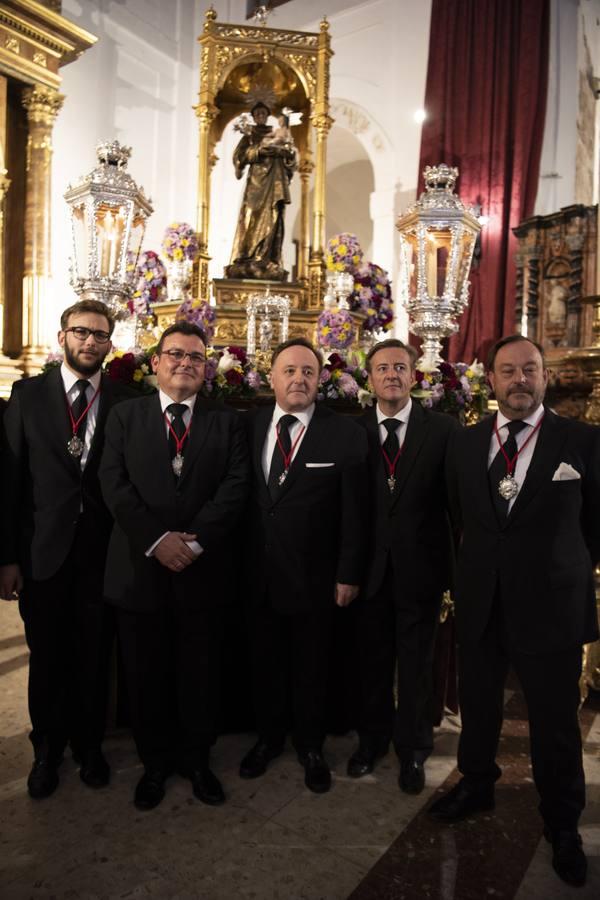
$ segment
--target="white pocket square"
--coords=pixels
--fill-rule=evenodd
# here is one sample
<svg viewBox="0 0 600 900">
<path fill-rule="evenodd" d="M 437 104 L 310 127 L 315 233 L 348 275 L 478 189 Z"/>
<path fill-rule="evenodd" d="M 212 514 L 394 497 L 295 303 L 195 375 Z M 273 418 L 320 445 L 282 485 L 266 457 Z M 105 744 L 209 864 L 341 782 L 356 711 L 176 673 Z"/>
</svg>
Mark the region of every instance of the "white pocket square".
<svg viewBox="0 0 600 900">
<path fill-rule="evenodd" d="M 335 466 L 335 462 L 319 463 L 308 463 L 308 462 L 304 464 L 308 468 L 320 468 L 331 467 Z"/>
<path fill-rule="evenodd" d="M 552 480 L 557 481 L 580 480 L 582 476 L 571 465 L 565 462 L 561 462 L 559 466 L 554 473 Z"/>
</svg>

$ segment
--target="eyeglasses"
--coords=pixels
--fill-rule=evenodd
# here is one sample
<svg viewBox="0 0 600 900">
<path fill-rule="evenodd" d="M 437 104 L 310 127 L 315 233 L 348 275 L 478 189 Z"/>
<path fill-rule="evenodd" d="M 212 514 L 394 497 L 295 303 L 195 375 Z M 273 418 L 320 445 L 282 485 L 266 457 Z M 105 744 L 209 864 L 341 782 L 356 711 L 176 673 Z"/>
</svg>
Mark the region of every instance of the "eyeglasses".
<svg viewBox="0 0 600 900">
<path fill-rule="evenodd" d="M 188 357 L 193 367 L 198 367 L 205 362 L 205 358 L 203 354 L 198 352 L 186 352 L 180 349 L 171 349 L 162 351 L 161 355 L 168 355 L 173 362 L 181 363 Z"/>
<path fill-rule="evenodd" d="M 100 330 L 93 330 L 85 327 L 77 326 L 64 329 L 64 333 L 72 332 L 77 340 L 86 341 L 91 334 L 97 344 L 104 344 L 110 340 L 110 333 Z"/>
</svg>

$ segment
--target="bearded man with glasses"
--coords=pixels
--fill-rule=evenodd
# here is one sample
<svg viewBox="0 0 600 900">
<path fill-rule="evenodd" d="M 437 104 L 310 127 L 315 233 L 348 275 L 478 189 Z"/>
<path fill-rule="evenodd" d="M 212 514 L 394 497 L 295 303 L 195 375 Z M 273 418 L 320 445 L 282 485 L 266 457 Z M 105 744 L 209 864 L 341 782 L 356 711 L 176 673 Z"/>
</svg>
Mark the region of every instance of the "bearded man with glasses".
<svg viewBox="0 0 600 900">
<path fill-rule="evenodd" d="M 204 381 L 206 337 L 196 325 L 182 321 L 164 331 L 152 361 L 160 392 L 116 408 L 108 421 L 101 473 L 104 497 L 115 518 L 106 566 L 105 597 L 118 608 L 118 624 L 129 690 L 134 738 L 145 771 L 136 788 L 134 802 L 138 809 L 150 810 L 164 798 L 166 780 L 175 770 L 191 781 L 193 793 L 200 801 L 214 806 L 226 800 L 220 783 L 209 767 L 209 751 L 216 738 L 223 603 L 222 574 L 231 571 L 232 532 L 245 506 L 248 472 L 245 439 L 238 415 L 232 409 L 210 406 L 197 395 Z"/>
<path fill-rule="evenodd" d="M 114 323 L 103 302 L 84 300 L 63 311 L 58 341 L 64 352 L 63 364 L 38 376 L 16 382 L 4 418 L 5 431 L 2 458 L 2 511 L 0 553 L 0 595 L 7 600 L 18 599 L 30 653 L 29 705 L 35 761 L 27 782 L 30 796 L 39 799 L 51 795 L 59 784 L 58 769 L 68 742 L 80 767 L 81 781 L 94 789 L 108 784 L 110 769 L 100 750 L 105 730 L 109 658 L 114 634 L 114 616 L 102 599 L 102 577 L 112 521 L 101 495 L 98 474 L 106 418 L 111 407 L 135 392 L 101 374 L 102 363 L 110 350 Z"/>
</svg>

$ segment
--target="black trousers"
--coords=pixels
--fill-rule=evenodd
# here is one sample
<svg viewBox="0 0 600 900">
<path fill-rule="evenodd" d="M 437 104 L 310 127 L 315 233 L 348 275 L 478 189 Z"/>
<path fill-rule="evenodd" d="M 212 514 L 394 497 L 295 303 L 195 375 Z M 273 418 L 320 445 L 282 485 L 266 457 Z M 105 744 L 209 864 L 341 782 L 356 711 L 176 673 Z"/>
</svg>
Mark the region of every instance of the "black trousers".
<svg viewBox="0 0 600 900">
<path fill-rule="evenodd" d="M 433 697 L 433 659 L 435 638 L 442 595 L 416 599 L 403 595 L 403 585 L 394 574 L 392 566 L 388 565 L 385 578 L 380 590 L 373 597 L 360 599 L 355 610 L 360 664 L 360 696 L 358 730 L 360 737 L 386 749 L 391 738 L 400 759 L 422 762 L 430 755 L 433 745 L 434 702 Z M 397 706 L 393 696 L 394 675 L 397 670 Z"/>
<path fill-rule="evenodd" d="M 309 749 L 320 750 L 325 739 L 329 657 L 334 606 L 332 589 L 331 604 L 307 612 L 287 615 L 275 611 L 268 605 L 252 608 L 249 614 L 249 626 L 253 680 L 253 692 L 257 731 L 260 738 L 275 745 L 283 743 L 290 724 L 290 706 L 292 725 L 292 740 L 299 753 Z"/>
<path fill-rule="evenodd" d="M 69 741 L 78 754 L 83 755 L 87 750 L 99 748 L 104 736 L 107 711 L 109 665 L 115 632 L 114 611 L 102 601 L 104 554 L 95 552 L 86 523 L 82 516 L 70 554 L 57 573 L 49 579 L 41 581 L 26 579 L 19 601 L 20 614 L 24 622 L 26 639 L 30 652 L 28 696 L 32 730 L 30 736 L 36 755 L 48 755 L 58 761 Z"/>
<path fill-rule="evenodd" d="M 475 786 L 491 786 L 502 774 L 495 760 L 503 718 L 504 689 L 508 668 L 511 663 L 523 689 L 528 709 L 531 760 L 534 780 L 541 800 L 539 810 L 547 826 L 553 830 L 574 830 L 585 805 L 585 785 L 578 714 L 582 651 L 579 646 L 561 652 L 542 654 L 526 654 L 518 652 L 511 645 L 504 625 L 501 600 L 497 597 L 491 620 L 481 640 L 471 643 L 463 642 L 459 647 L 459 694 L 462 722 L 458 754 L 458 766 L 466 781 Z"/>
<path fill-rule="evenodd" d="M 173 591 L 158 610 L 146 612 L 118 611 L 118 625 L 130 707 L 133 733 L 139 755 L 144 766 L 168 771 L 176 766 L 184 770 L 200 768 L 208 759 L 209 749 L 216 740 L 222 639 L 222 611 L 203 605 L 200 587 L 198 598 L 178 598 Z"/>
</svg>

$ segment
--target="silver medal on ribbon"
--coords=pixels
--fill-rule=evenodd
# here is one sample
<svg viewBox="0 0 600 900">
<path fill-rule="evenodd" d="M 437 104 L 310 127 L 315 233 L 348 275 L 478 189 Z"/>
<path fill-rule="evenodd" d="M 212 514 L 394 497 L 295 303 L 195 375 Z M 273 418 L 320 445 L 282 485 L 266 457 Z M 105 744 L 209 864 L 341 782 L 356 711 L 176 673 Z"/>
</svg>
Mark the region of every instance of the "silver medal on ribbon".
<svg viewBox="0 0 600 900">
<path fill-rule="evenodd" d="M 498 489 L 500 496 L 505 500 L 509 501 L 515 497 L 519 491 L 519 485 L 512 475 L 508 474 L 499 481 Z"/>
<path fill-rule="evenodd" d="M 182 454 L 178 452 L 172 460 L 172 468 L 174 473 L 178 478 L 181 474 L 183 466 L 184 458 Z"/>
<path fill-rule="evenodd" d="M 84 442 L 80 439 L 78 435 L 74 434 L 68 442 L 67 447 L 69 453 L 73 458 L 78 459 L 80 458 L 83 452 L 84 448 Z"/>
</svg>

